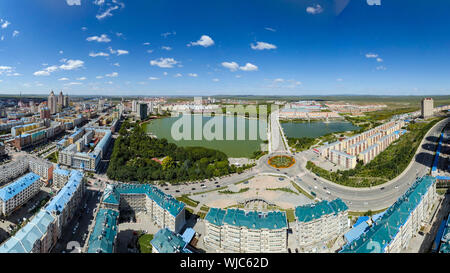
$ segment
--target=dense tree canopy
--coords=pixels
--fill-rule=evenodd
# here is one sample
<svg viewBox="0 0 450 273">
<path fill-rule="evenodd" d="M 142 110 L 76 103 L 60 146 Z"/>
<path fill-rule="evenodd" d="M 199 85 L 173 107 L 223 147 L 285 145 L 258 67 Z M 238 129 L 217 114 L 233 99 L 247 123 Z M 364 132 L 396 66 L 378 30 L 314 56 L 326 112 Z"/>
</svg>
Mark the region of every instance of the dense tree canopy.
<svg viewBox="0 0 450 273">
<path fill-rule="evenodd" d="M 231 174 L 237 172 L 239 173 L 250 166 L 238 167 L 229 164 L 227 156 L 222 152 L 216 150 L 200 147 L 178 147 L 176 144 L 170 143 L 165 139 L 152 138 L 145 133 L 144 129 L 140 126 L 136 126 L 130 130 L 126 130 L 131 127 L 128 122 L 124 122 L 119 132 L 119 137 L 116 139 L 107 174 L 110 179 L 122 181 L 133 181 L 146 182 L 158 180 L 162 180 L 173 183 L 182 181 L 204 179 Z"/>
</svg>

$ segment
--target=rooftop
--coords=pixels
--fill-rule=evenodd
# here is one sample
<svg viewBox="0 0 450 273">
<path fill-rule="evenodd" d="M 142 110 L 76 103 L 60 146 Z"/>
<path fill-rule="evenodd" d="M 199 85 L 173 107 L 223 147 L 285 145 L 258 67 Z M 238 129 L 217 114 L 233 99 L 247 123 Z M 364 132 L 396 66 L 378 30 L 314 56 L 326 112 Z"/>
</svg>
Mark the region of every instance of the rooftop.
<svg viewBox="0 0 450 273">
<path fill-rule="evenodd" d="M 156 249 L 160 253 L 184 253 L 191 252 L 185 249 L 187 244 L 179 234 L 174 233 L 168 229 L 164 228 L 159 230 L 154 236 L 151 242 L 152 247 Z"/>
<path fill-rule="evenodd" d="M 229 225 L 240 227 L 246 227 L 249 229 L 278 229 L 287 228 L 287 222 L 286 213 L 282 211 L 259 212 L 257 211 L 246 211 L 239 209 L 232 209 L 224 210 L 216 208 L 211 208 L 205 218 L 205 220 L 213 224 L 221 226 L 225 223 Z"/>
<path fill-rule="evenodd" d="M 340 199 L 336 199 L 332 201 L 327 201 L 325 200 L 315 203 L 299 206 L 295 208 L 295 216 L 297 221 L 304 222 L 309 222 L 314 220 L 319 219 L 324 215 L 337 214 L 348 209 L 347 205 Z"/>
<path fill-rule="evenodd" d="M 435 183 L 436 179 L 430 176 L 424 176 L 416 181 L 395 203 L 384 212 L 384 214 L 375 221 L 371 227 L 358 238 L 351 243 L 344 246 L 340 252 L 345 253 L 356 253 L 383 252 L 386 247 L 390 244 L 397 234 L 399 230 L 406 222 L 409 218 L 411 213 L 418 205 L 431 186 Z M 374 248 L 374 246 L 379 246 L 378 248 Z"/>
<path fill-rule="evenodd" d="M 46 211 L 60 213 L 72 197 L 73 193 L 75 192 L 82 181 L 83 176 L 82 172 L 76 170 L 72 170 L 68 181 L 55 197 L 52 198 L 49 203 L 45 208 Z"/>
<path fill-rule="evenodd" d="M 89 238 L 88 249 L 87 253 L 112 253 L 114 248 L 114 244 L 115 238 L 117 234 L 117 220 L 119 216 L 119 212 L 115 210 L 101 208 L 98 212 L 96 217 L 95 224 L 94 228 Z"/>
<path fill-rule="evenodd" d="M 32 172 L 26 174 L 19 178 L 11 184 L 7 185 L 0 189 L 0 199 L 4 201 L 7 201 L 15 196 L 34 183 L 35 181 L 40 179 L 40 176 Z"/>
</svg>

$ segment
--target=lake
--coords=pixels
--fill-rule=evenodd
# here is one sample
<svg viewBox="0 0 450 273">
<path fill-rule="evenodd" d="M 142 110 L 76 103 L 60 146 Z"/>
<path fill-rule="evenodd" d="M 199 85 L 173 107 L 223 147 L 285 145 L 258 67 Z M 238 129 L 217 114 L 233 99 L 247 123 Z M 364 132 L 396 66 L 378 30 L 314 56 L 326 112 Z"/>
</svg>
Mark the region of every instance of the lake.
<svg viewBox="0 0 450 273">
<path fill-rule="evenodd" d="M 146 131 L 155 135 L 159 138 L 166 138 L 169 142 L 177 144 L 179 146 L 199 146 L 218 150 L 223 152 L 230 157 L 250 157 L 256 151 L 261 150 L 261 145 L 266 138 L 267 126 L 264 121 L 252 120 L 241 117 L 224 116 L 208 117 L 197 115 L 186 115 L 188 116 L 170 117 L 153 120 L 145 124 Z M 186 126 L 181 126 L 182 121 Z"/>
<path fill-rule="evenodd" d="M 352 131 L 360 129 L 356 126 L 349 122 L 331 122 L 327 123 L 323 122 L 282 122 L 281 125 L 287 138 L 293 138 L 310 137 L 314 138 L 322 136 L 331 133 L 345 131 Z"/>
</svg>

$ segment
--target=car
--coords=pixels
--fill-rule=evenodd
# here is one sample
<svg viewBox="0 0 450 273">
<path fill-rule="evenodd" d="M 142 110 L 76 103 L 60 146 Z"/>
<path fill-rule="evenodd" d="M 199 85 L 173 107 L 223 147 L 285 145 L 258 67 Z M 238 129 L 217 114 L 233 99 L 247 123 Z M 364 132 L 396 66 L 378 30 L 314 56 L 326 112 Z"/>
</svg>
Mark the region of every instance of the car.
<svg viewBox="0 0 450 273">
<path fill-rule="evenodd" d="M 385 188 L 386 187 L 381 187 L 380 190 L 384 190 Z"/>
<path fill-rule="evenodd" d="M 177 190 L 175 192 L 179 193 L 181 191 Z"/>
<path fill-rule="evenodd" d="M 194 186 L 192 189 L 191 187 L 191 190 L 195 190 Z"/>
<path fill-rule="evenodd" d="M 316 180 L 318 179 L 314 177 L 314 180 Z"/>
<path fill-rule="evenodd" d="M 165 188 L 165 190 L 169 190 L 169 188 Z"/>
<path fill-rule="evenodd" d="M 217 181 L 213 184 L 218 184 L 218 181 Z"/>
<path fill-rule="evenodd" d="M 221 187 L 219 186 L 221 185 L 216 185 L 217 188 Z"/>
</svg>

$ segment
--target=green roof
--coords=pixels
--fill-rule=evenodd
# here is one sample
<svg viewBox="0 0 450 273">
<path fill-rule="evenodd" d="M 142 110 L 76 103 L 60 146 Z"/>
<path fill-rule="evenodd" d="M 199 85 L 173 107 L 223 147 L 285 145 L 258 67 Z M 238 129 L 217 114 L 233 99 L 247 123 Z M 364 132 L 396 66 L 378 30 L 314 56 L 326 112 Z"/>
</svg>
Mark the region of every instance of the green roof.
<svg viewBox="0 0 450 273">
<path fill-rule="evenodd" d="M 119 215 L 119 211 L 108 209 L 99 209 L 97 214 L 94 228 L 90 236 L 89 240 L 88 249 L 88 253 L 112 253 L 114 248 L 114 244 L 115 238 L 117 234 L 117 220 Z"/>
<path fill-rule="evenodd" d="M 160 253 L 188 253 L 191 252 L 185 249 L 187 243 L 183 239 L 181 235 L 175 233 L 166 228 L 162 228 L 154 236 L 151 242 L 152 247 Z"/>
<path fill-rule="evenodd" d="M 109 185 L 105 190 L 103 197 L 103 203 L 115 204 L 119 205 L 120 201 L 120 195 L 125 194 L 144 194 L 157 203 L 161 207 L 167 211 L 174 216 L 176 216 L 182 211 L 186 204 L 175 199 L 173 196 L 166 194 L 155 186 L 147 184 L 120 184 L 116 186 Z"/>
<path fill-rule="evenodd" d="M 347 205 L 339 198 L 329 202 L 325 200 L 319 202 L 296 207 L 295 210 L 295 216 L 297 220 L 301 222 L 309 222 L 320 218 L 324 216 L 324 215 L 337 214 L 342 211 L 348 210 Z"/>
<path fill-rule="evenodd" d="M 287 222 L 286 213 L 282 211 L 272 211 L 266 212 L 250 211 L 246 211 L 238 209 L 232 209 L 224 210 L 215 208 L 211 208 L 205 218 L 205 220 L 213 224 L 221 226 L 225 223 L 233 226 L 242 227 L 244 226 L 250 229 L 276 229 L 287 228 Z"/>
<path fill-rule="evenodd" d="M 392 241 L 398 233 L 400 228 L 406 223 L 410 216 L 412 211 L 415 209 L 429 189 L 434 184 L 436 180 L 433 176 L 424 176 L 416 181 L 392 206 L 388 208 L 384 214 L 364 233 L 360 237 L 349 244 L 345 245 L 340 252 L 343 253 L 382 253 L 385 249 Z"/>
</svg>

